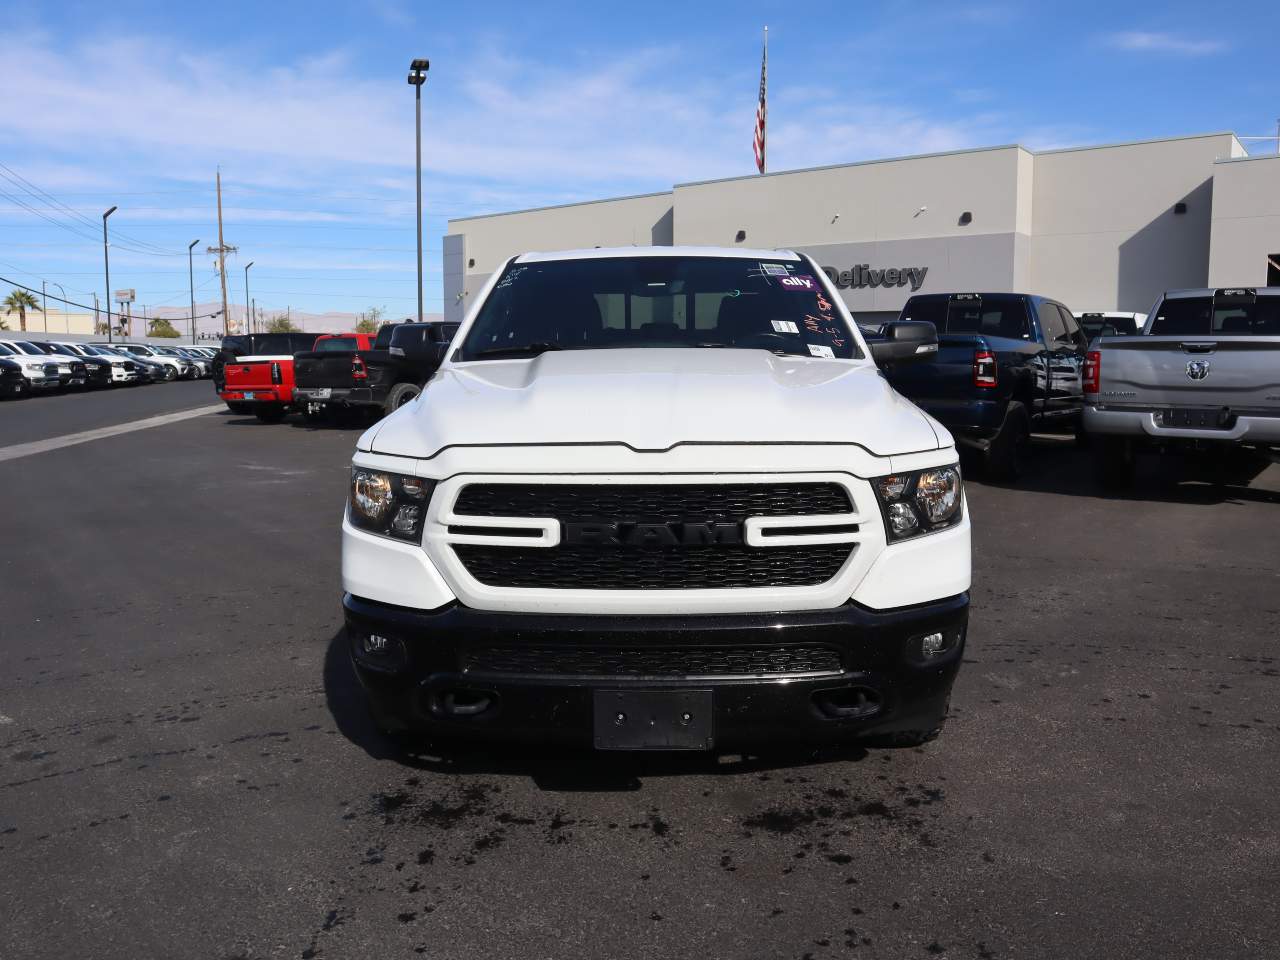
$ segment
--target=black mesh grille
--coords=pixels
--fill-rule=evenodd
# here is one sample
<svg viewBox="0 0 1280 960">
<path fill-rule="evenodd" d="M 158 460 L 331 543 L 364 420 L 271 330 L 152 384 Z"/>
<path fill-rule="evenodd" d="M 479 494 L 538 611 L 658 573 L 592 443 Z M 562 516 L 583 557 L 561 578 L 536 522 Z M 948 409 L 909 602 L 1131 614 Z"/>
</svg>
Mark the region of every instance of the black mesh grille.
<svg viewBox="0 0 1280 960">
<path fill-rule="evenodd" d="M 470 649 L 463 655 L 463 670 L 473 673 L 568 677 L 587 676 L 680 678 L 699 677 L 745 677 L 838 674 L 842 669 L 837 650 L 819 646 L 770 647 L 716 647 L 698 648 L 668 647 L 646 648 L 514 646 L 490 646 Z"/>
<path fill-rule="evenodd" d="M 851 552 L 851 544 L 816 544 L 812 546 L 752 548 L 741 545 L 626 549 L 560 545 L 554 548 L 497 547 L 455 544 L 453 548 L 472 577 L 484 584 L 503 587 L 616 590 L 677 589 L 725 589 L 780 586 L 809 586 L 821 584 L 833 578 Z"/>
<path fill-rule="evenodd" d="M 456 514 L 507 517 L 553 517 L 563 520 L 593 520 L 665 522 L 689 521 L 700 522 L 740 522 L 751 516 L 796 516 L 848 513 L 853 509 L 843 486 L 832 483 L 742 484 L 471 484 L 464 488 L 455 505 Z"/>
<path fill-rule="evenodd" d="M 833 578 L 851 553 L 851 544 L 756 548 L 740 544 L 644 546 L 563 543 L 553 548 L 458 545 L 452 547 L 472 577 L 484 584 L 498 587 L 615 590 L 689 589 L 728 589 L 819 585 Z M 776 484 L 472 484 L 464 488 L 454 507 L 458 515 L 502 517 L 554 517 L 562 522 L 652 523 L 741 523 L 749 517 L 827 515 L 851 512 L 852 506 L 844 488 L 838 484 L 816 482 Z"/>
</svg>

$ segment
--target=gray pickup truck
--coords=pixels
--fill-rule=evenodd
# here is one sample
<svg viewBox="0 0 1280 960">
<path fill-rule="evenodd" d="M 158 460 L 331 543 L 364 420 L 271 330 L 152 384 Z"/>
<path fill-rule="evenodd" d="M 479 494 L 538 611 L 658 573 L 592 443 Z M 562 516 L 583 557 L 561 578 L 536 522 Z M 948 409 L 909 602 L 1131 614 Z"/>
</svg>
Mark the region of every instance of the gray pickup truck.
<svg viewBox="0 0 1280 960">
<path fill-rule="evenodd" d="M 1260 465 L 1280 454 L 1280 287 L 1176 290 L 1159 297 L 1141 336 L 1097 338 L 1086 353 L 1084 380 L 1084 427 L 1093 436 L 1099 480 L 1108 487 L 1126 486 L 1133 481 L 1136 452 L 1142 448 L 1193 449 L 1238 453 L 1241 463 Z"/>
</svg>

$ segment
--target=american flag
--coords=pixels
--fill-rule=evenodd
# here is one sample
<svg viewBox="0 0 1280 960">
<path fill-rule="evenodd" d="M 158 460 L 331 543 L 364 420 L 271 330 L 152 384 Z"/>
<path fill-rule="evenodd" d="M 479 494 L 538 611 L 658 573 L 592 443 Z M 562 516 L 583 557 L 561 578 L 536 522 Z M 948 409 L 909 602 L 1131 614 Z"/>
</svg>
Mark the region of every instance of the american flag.
<svg viewBox="0 0 1280 960">
<path fill-rule="evenodd" d="M 763 174 L 766 170 L 766 137 L 767 101 L 767 26 L 765 29 L 758 103 L 754 135 L 754 151 L 756 164 L 759 172 Z"/>
</svg>

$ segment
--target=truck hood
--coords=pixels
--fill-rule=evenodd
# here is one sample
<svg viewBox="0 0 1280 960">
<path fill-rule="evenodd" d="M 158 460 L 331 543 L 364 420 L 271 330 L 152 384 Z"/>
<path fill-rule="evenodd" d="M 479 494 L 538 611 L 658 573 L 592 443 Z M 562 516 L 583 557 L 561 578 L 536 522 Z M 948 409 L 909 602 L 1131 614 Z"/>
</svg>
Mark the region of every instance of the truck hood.
<svg viewBox="0 0 1280 960">
<path fill-rule="evenodd" d="M 443 367 L 418 400 L 400 409 L 362 437 L 358 447 L 375 453 L 429 458 L 448 446 L 620 443 L 641 451 L 663 451 L 681 443 L 843 443 L 859 445 L 878 457 L 933 450 L 943 446 L 925 414 L 890 388 L 874 365 L 777 355 L 762 349 L 648 349 L 548 351 L 532 359 L 483 361 Z"/>
</svg>

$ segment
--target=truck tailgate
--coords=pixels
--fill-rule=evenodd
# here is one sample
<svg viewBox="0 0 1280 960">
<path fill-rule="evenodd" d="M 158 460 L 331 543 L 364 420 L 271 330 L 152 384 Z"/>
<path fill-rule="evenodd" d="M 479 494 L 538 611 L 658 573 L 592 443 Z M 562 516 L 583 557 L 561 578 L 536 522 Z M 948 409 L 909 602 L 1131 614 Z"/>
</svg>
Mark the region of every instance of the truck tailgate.
<svg viewBox="0 0 1280 960">
<path fill-rule="evenodd" d="M 303 353 L 296 355 L 294 363 L 295 384 L 299 387 L 349 387 L 353 385 L 352 370 L 353 352 L 328 351 Z"/>
<path fill-rule="evenodd" d="M 1097 402 L 1109 406 L 1227 408 L 1234 410 L 1280 411 L 1280 338 L 1235 336 L 1216 339 L 1169 336 L 1103 337 L 1091 346 L 1100 354 L 1100 375 Z"/>
<path fill-rule="evenodd" d="M 280 364 L 283 369 L 284 364 L 291 363 L 292 358 L 271 360 L 261 359 L 238 359 L 227 363 L 223 369 L 227 390 L 269 390 L 276 385 L 272 375 L 272 364 Z"/>
</svg>

